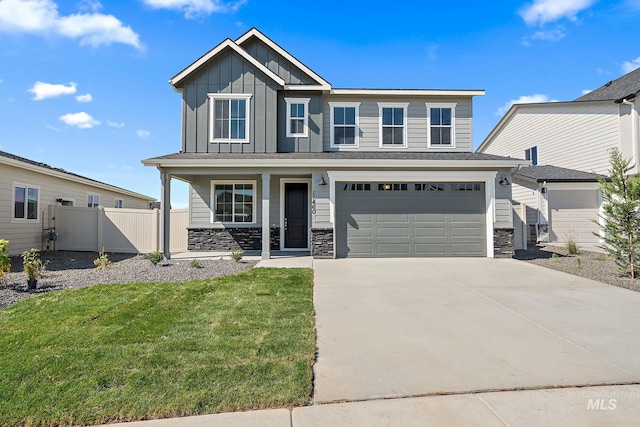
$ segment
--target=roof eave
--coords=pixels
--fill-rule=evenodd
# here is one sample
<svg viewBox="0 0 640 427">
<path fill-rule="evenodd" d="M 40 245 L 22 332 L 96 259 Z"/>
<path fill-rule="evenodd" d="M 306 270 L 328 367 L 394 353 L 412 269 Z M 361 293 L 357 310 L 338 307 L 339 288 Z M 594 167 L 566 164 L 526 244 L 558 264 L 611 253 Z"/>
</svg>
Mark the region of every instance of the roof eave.
<svg viewBox="0 0 640 427">
<path fill-rule="evenodd" d="M 485 90 L 476 89 L 468 90 L 464 89 L 460 90 L 434 89 L 368 89 L 364 88 L 360 89 L 340 89 L 338 88 L 330 90 L 330 94 L 335 95 L 382 95 L 393 96 L 393 95 L 404 96 L 481 96 L 485 95 Z"/>
</svg>

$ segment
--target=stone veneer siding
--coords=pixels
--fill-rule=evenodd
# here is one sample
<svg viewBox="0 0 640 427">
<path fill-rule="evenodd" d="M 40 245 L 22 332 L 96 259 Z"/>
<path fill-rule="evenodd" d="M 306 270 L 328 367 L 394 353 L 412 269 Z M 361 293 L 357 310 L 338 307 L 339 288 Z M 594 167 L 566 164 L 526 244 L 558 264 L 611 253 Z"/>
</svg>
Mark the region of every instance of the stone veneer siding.
<svg viewBox="0 0 640 427">
<path fill-rule="evenodd" d="M 334 256 L 333 229 L 331 228 L 311 228 L 311 255 L 317 259 L 327 258 L 332 259 Z"/>
<path fill-rule="evenodd" d="M 188 228 L 188 251 L 222 251 L 245 250 L 262 250 L 262 228 L 256 227 L 244 228 L 237 227 L 233 228 Z M 270 231 L 271 237 L 271 250 L 279 250 L 280 244 L 280 228 L 272 227 Z"/>
<path fill-rule="evenodd" d="M 509 258 L 513 257 L 514 253 L 514 228 L 495 228 L 494 231 L 494 257 L 499 258 Z"/>
</svg>

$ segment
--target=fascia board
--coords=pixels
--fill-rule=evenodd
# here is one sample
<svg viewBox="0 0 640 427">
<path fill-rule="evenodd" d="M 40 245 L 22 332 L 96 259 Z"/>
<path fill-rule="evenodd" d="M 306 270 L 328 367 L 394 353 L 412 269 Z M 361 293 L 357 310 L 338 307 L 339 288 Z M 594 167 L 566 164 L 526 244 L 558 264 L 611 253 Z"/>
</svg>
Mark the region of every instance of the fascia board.
<svg viewBox="0 0 640 427">
<path fill-rule="evenodd" d="M 230 48 L 233 50 L 279 85 L 284 87 L 285 83 L 283 79 L 262 64 L 231 40 L 227 38 L 222 42 L 178 74 L 169 80 L 169 83 L 175 87 L 190 74 L 212 59 L 226 48 Z"/>
<path fill-rule="evenodd" d="M 485 95 L 485 90 L 458 90 L 418 89 L 332 89 L 329 94 L 336 95 L 370 95 L 401 96 L 481 96 Z"/>
<path fill-rule="evenodd" d="M 49 176 L 73 182 L 80 184 L 115 192 L 116 193 L 149 201 L 155 201 L 155 198 L 128 190 L 78 176 L 73 175 L 63 172 L 41 167 L 31 164 L 27 164 L 18 160 L 0 157 L 0 163 L 5 164 Z"/>
<path fill-rule="evenodd" d="M 284 57 L 294 65 L 303 71 L 319 83 L 322 87 L 330 88 L 332 85 L 317 74 L 284 49 L 270 39 L 265 35 L 255 28 L 252 28 L 244 34 L 234 41 L 238 45 L 240 45 L 252 37 L 256 37 L 268 46 Z"/>
</svg>

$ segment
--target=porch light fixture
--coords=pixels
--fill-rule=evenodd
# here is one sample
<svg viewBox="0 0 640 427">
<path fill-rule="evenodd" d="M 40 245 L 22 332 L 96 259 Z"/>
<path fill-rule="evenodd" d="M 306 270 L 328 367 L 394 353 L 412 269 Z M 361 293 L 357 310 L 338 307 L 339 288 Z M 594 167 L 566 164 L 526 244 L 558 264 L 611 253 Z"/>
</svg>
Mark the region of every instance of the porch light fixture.
<svg viewBox="0 0 640 427">
<path fill-rule="evenodd" d="M 319 182 L 318 183 L 319 186 L 326 186 L 327 184 L 327 182 L 325 180 L 323 175 L 321 175 L 321 178 Z"/>
<path fill-rule="evenodd" d="M 499 184 L 503 186 L 508 186 L 512 184 L 508 181 L 508 180 L 505 175 L 502 175 L 501 180 L 500 178 Z"/>
</svg>

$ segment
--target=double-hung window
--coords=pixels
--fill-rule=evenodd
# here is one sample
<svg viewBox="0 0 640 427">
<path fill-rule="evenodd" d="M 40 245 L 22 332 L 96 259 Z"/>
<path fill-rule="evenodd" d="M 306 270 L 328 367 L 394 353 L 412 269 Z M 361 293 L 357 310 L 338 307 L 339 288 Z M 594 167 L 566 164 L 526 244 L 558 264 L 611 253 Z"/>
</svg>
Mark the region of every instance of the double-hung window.
<svg viewBox="0 0 640 427">
<path fill-rule="evenodd" d="M 380 131 L 380 147 L 407 147 L 407 112 L 408 104 L 386 103 L 378 103 L 379 109 Z"/>
<path fill-rule="evenodd" d="M 122 208 L 124 207 L 124 203 L 122 199 L 116 198 L 114 200 L 114 208 Z"/>
<path fill-rule="evenodd" d="M 431 148 L 455 148 L 455 108 L 456 104 L 437 104 L 433 103 L 431 104 L 426 104 L 428 121 L 428 146 Z"/>
<path fill-rule="evenodd" d="M 37 221 L 39 218 L 38 214 L 39 198 L 39 189 L 38 187 L 15 183 L 13 184 L 13 220 L 30 220 Z"/>
<path fill-rule="evenodd" d="M 218 181 L 212 183 L 212 197 L 213 203 L 212 218 L 212 222 L 221 223 L 255 223 L 255 205 L 254 201 L 255 191 L 255 181 L 241 182 Z"/>
<path fill-rule="evenodd" d="M 87 196 L 87 207 L 98 207 L 100 203 L 100 196 L 97 194 L 88 193 Z"/>
<path fill-rule="evenodd" d="M 210 102 L 210 142 L 249 142 L 249 132 L 250 94 L 209 94 Z"/>
<path fill-rule="evenodd" d="M 308 137 L 308 107 L 310 98 L 285 98 L 287 115 L 287 137 Z"/>
<path fill-rule="evenodd" d="M 330 143 L 332 147 L 358 147 L 359 143 L 359 109 L 360 103 L 352 103 L 330 102 L 330 121 L 331 125 L 330 138 Z"/>
<path fill-rule="evenodd" d="M 530 160 L 532 165 L 534 166 L 538 164 L 537 153 L 537 146 L 535 146 L 525 150 L 525 160 Z"/>
</svg>

